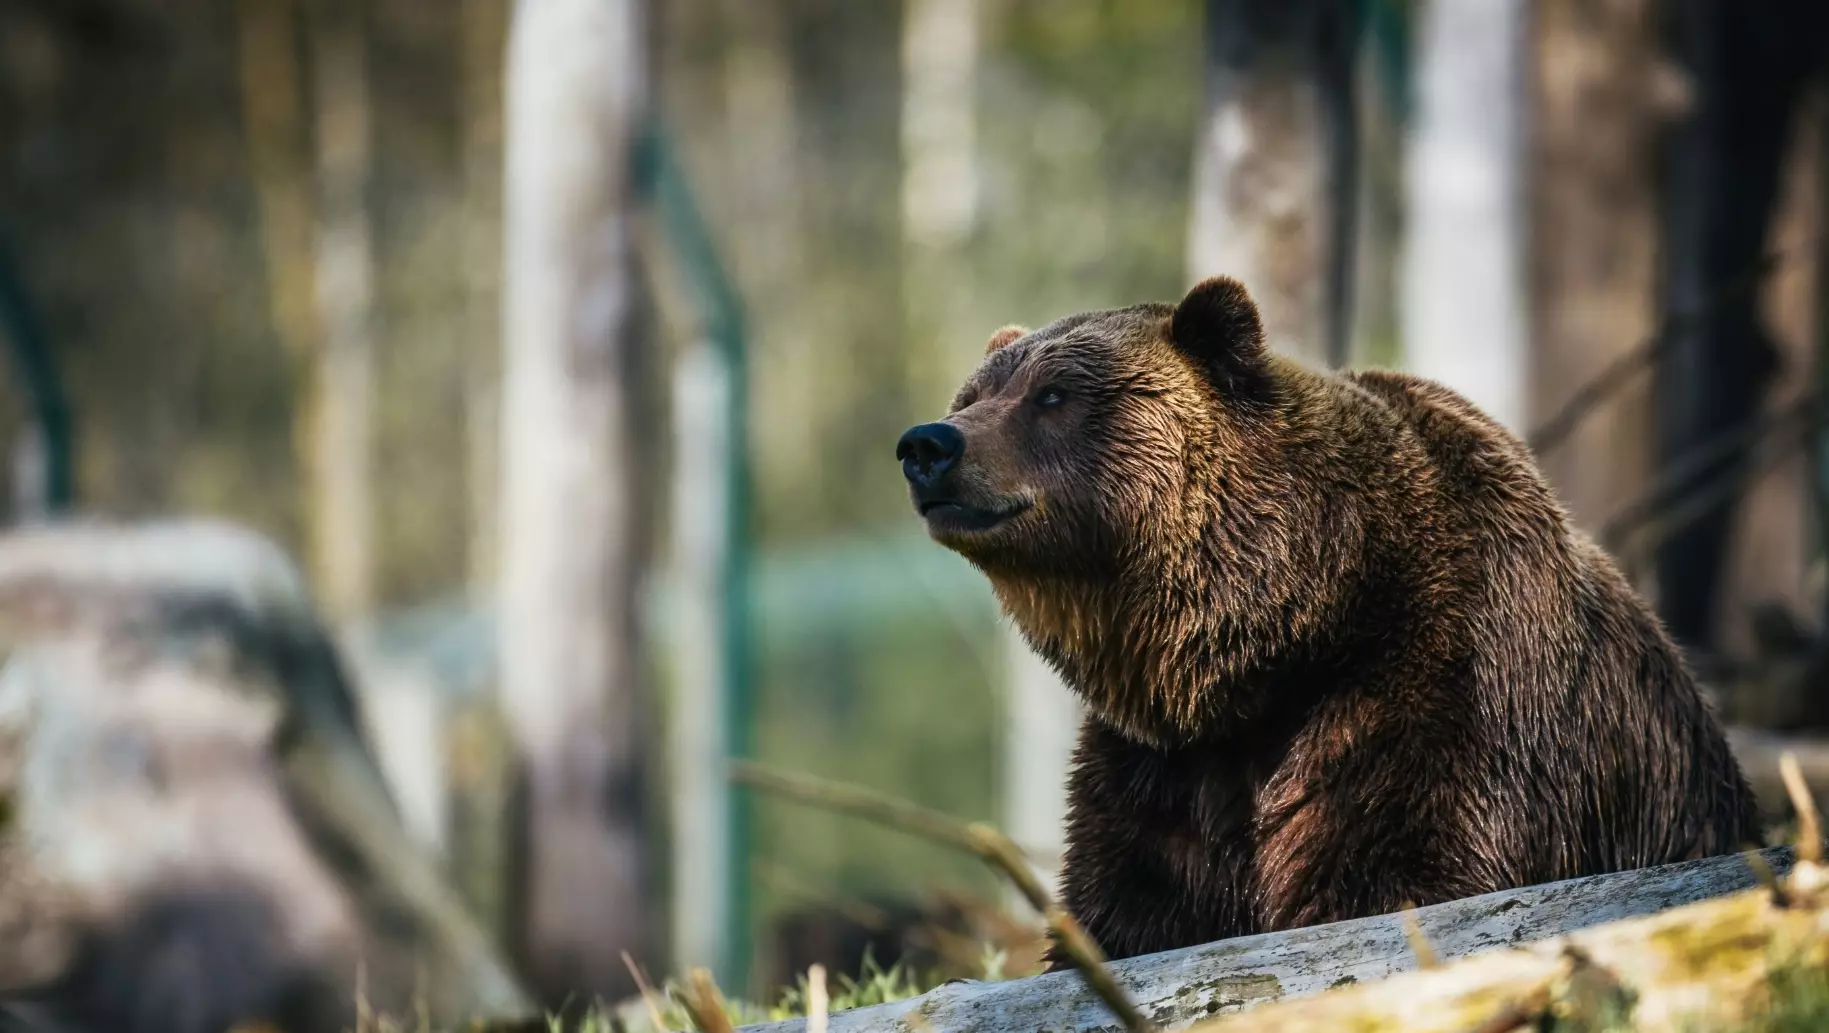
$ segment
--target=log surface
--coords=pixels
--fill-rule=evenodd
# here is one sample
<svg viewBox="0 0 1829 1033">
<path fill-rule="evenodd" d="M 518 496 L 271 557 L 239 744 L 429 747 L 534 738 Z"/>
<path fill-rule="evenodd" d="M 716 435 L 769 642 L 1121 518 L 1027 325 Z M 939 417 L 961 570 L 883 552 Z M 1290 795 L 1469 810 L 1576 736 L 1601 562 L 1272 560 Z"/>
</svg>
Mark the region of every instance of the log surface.
<svg viewBox="0 0 1829 1033">
<path fill-rule="evenodd" d="M 1110 968 L 1152 1021 L 1170 1028 L 1280 1000 L 1379 979 L 1418 968 L 1400 915 L 1387 915 L 1232 940 L 1116 962 Z M 1417 923 L 1438 957 L 1443 961 L 1557 936 L 1592 926 L 1650 914 L 1749 889 L 1758 882 L 1744 857 L 1728 856 L 1530 887 L 1429 906 L 1414 912 Z M 1065 971 L 1001 983 L 952 983 L 911 999 L 832 1015 L 828 1033 L 872 1033 L 895 1030 L 953 1033 L 1023 1029 L 1068 1033 L 1116 1028 L 1116 1022 L 1074 973 Z M 744 1027 L 750 1033 L 803 1033 L 803 1020 Z M 1781 875 L 1791 868 L 1791 850 L 1776 848 L 1762 852 L 1767 863 Z"/>
<path fill-rule="evenodd" d="M 1756 889 L 1477 956 L 1449 965 L 1317 996 L 1287 1000 L 1250 1013 L 1223 1017 L 1197 1027 L 1198 1033 L 1299 1033 L 1310 1030 L 1403 1031 L 1407 1033 L 1462 1033 L 1467 1030 L 1560 1029 L 1629 1029 L 1642 1033 L 1690 1033 L 1697 1030 L 1767 1028 L 1765 1018 L 1781 1029 L 1820 1028 L 1819 991 L 1795 978 L 1819 979 L 1829 952 L 1829 924 L 1825 924 L 1829 868 L 1801 861 L 1779 891 Z"/>
</svg>

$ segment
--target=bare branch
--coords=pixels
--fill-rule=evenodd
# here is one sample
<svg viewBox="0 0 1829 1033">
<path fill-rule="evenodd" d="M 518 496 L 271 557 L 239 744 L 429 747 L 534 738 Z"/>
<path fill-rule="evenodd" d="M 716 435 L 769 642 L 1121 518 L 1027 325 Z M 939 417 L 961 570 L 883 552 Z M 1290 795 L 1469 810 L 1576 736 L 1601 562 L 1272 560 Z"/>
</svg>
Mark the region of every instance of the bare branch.
<svg viewBox="0 0 1829 1033">
<path fill-rule="evenodd" d="M 1088 985 L 1131 1033 L 1146 1033 L 1155 1029 L 1107 969 L 1105 957 L 1096 943 L 1070 915 L 1057 906 L 1035 875 L 1020 848 L 1000 831 L 984 823 L 964 823 L 941 813 L 866 788 L 776 771 L 751 762 L 734 762 L 731 775 L 734 780 L 812 806 L 854 816 L 974 854 L 1003 874 L 1045 920 L 1062 948 Z"/>
</svg>

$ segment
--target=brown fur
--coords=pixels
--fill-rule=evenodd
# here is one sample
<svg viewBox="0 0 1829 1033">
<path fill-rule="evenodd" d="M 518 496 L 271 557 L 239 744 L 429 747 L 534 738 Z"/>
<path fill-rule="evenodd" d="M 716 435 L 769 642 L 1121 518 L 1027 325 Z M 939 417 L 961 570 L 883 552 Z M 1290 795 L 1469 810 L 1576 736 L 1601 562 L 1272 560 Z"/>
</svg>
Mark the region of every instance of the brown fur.
<svg viewBox="0 0 1829 1033">
<path fill-rule="evenodd" d="M 964 434 L 964 451 L 939 480 L 914 489 L 934 537 L 979 565 L 1025 637 L 1090 705 L 1070 781 L 1066 904 L 1114 958 L 1387 911 L 1524 885 L 1728 852 L 1759 838 L 1752 795 L 1714 716 L 1658 622 L 1602 552 L 1570 524 L 1523 444 L 1447 387 L 1393 372 L 1316 373 L 1265 351 L 1254 306 L 1233 280 L 1200 284 L 1179 306 L 1149 305 L 1066 318 L 1031 334 L 1001 332 L 945 420 Z"/>
</svg>

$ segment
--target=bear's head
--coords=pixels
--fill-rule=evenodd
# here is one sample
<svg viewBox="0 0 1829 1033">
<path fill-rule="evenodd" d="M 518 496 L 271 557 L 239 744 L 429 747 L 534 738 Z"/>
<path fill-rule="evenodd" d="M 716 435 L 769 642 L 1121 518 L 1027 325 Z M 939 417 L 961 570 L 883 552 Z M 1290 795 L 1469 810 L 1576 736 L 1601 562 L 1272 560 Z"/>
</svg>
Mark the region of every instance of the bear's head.
<svg viewBox="0 0 1829 1033">
<path fill-rule="evenodd" d="M 1216 709 L 1236 711 L 1240 702 L 1222 687 L 1262 669 L 1329 606 L 1332 544 L 1323 541 L 1334 523 L 1318 479 L 1301 473 L 1304 429 L 1290 417 L 1328 390 L 1322 378 L 1267 353 L 1257 309 L 1237 281 L 1219 277 L 1196 285 L 1178 305 L 1152 304 L 1069 317 L 1032 332 L 1014 326 L 999 331 L 944 419 L 907 430 L 897 448 L 916 508 L 934 539 L 969 559 L 989 577 L 1001 603 L 1035 649 L 1116 726 L 1150 742 L 1184 739 L 1213 729 Z"/>
</svg>

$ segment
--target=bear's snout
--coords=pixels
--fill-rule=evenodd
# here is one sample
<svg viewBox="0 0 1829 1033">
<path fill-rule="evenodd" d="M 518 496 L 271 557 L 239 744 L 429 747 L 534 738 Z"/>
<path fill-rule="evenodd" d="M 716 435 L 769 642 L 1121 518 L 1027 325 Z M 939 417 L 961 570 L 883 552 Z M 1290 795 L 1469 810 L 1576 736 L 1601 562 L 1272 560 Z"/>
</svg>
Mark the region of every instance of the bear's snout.
<svg viewBox="0 0 1829 1033">
<path fill-rule="evenodd" d="M 896 454 L 902 465 L 904 476 L 917 489 L 933 488 L 964 453 L 966 441 L 963 434 L 951 424 L 936 422 L 915 426 L 904 433 L 898 442 Z"/>
</svg>

